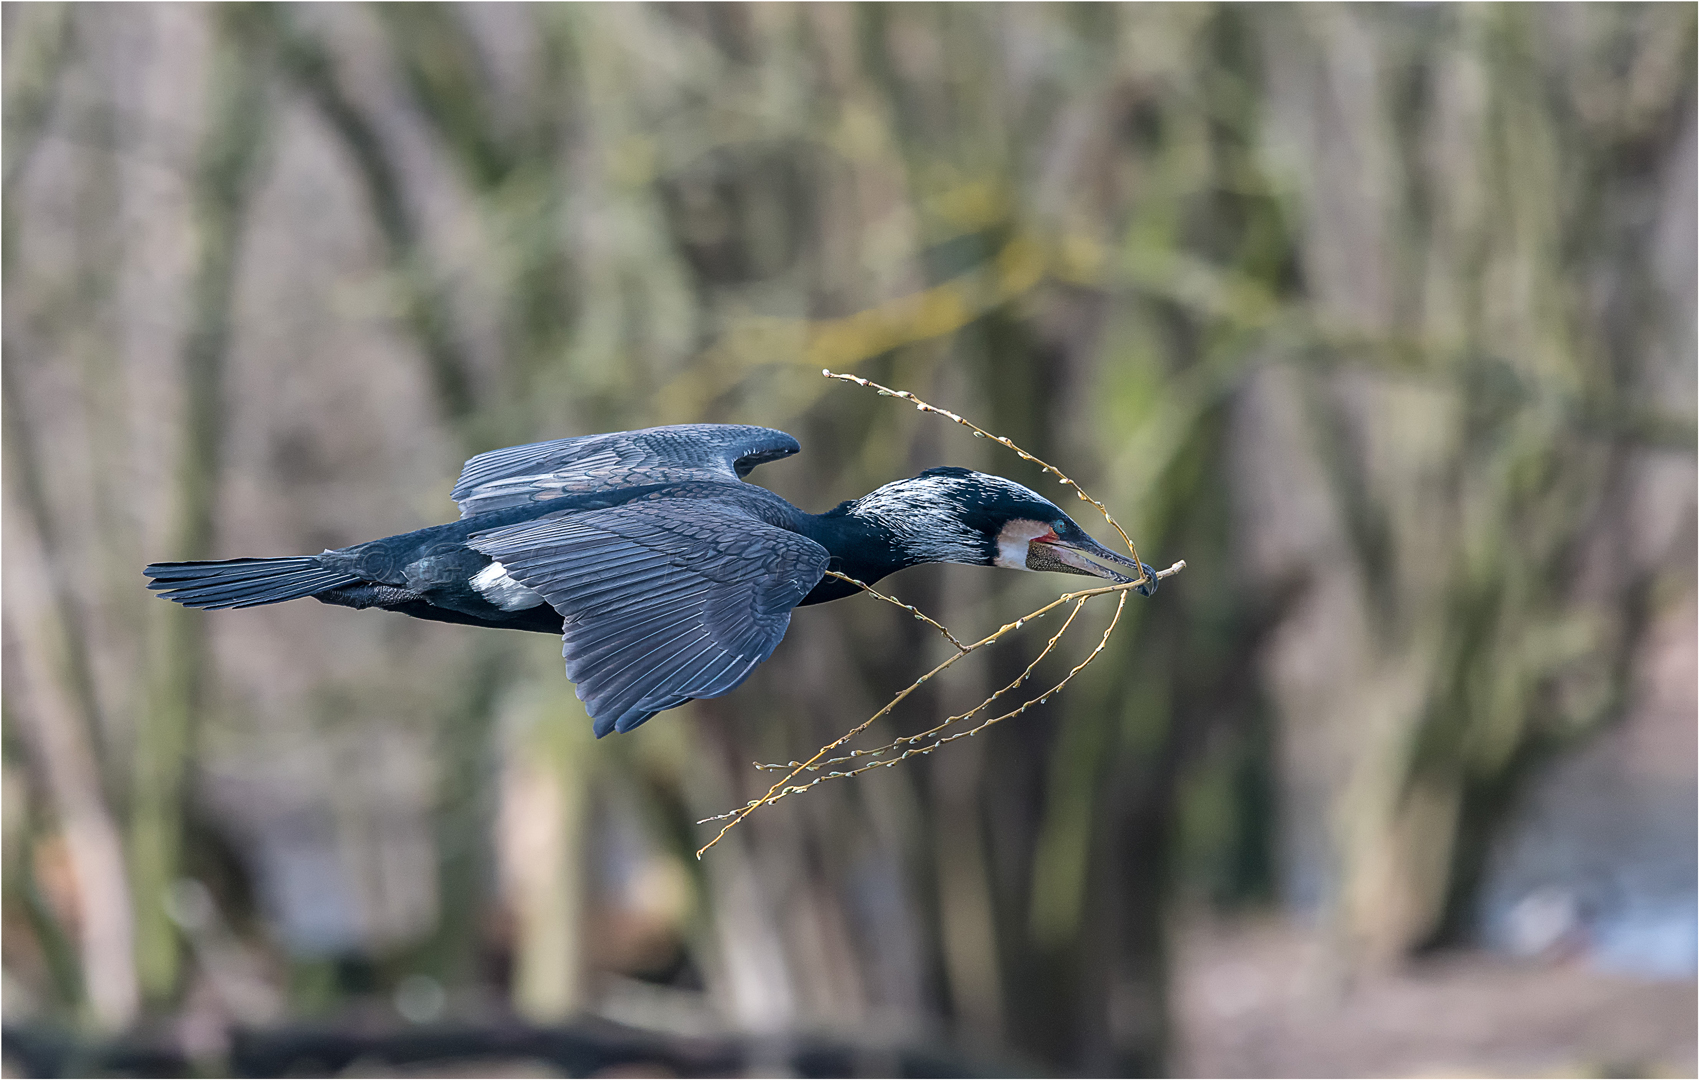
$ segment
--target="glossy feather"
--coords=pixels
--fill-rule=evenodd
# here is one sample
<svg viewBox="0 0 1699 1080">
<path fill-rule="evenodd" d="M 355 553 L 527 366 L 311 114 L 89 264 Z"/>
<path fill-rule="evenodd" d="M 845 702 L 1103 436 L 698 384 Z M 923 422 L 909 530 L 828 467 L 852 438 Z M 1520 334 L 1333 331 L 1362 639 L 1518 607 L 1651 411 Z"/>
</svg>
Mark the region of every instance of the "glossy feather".
<svg viewBox="0 0 1699 1080">
<path fill-rule="evenodd" d="M 1006 479 L 952 467 L 931 469 L 820 514 L 805 513 L 771 492 L 741 481 L 754 466 L 797 453 L 797 440 L 777 430 L 752 426 L 695 424 L 602 434 L 498 449 L 468 460 L 451 494 L 461 508 L 461 520 L 309 556 L 149 565 L 150 587 L 175 602 L 203 608 L 245 607 L 307 597 L 353 609 L 376 607 L 427 620 L 561 634 L 566 668 L 600 735 L 636 727 L 661 710 L 730 692 L 774 651 L 789 626 L 792 608 L 849 596 L 857 587 L 824 575 L 827 567 L 870 584 L 909 565 L 939 561 L 1055 570 L 1129 580 L 1109 565 L 1132 565 L 1094 542 L 1052 502 Z"/>
<path fill-rule="evenodd" d="M 597 735 L 629 730 L 661 711 L 693 698 L 714 697 L 733 689 L 776 648 L 788 627 L 791 609 L 820 581 L 830 555 L 813 540 L 770 524 L 740 508 L 698 499 L 659 499 L 618 507 L 537 520 L 472 536 L 470 546 L 503 563 L 511 576 L 543 595 L 564 616 L 563 649 L 568 674 L 594 720 Z"/>
<path fill-rule="evenodd" d="M 693 424 L 662 427 L 542 442 L 490 451 L 467 460 L 451 495 L 461 508 L 462 518 L 530 503 L 547 502 L 570 494 L 662 483 L 738 481 L 757 465 L 797 453 L 801 448 L 794 438 L 778 430 L 744 425 Z"/>
</svg>

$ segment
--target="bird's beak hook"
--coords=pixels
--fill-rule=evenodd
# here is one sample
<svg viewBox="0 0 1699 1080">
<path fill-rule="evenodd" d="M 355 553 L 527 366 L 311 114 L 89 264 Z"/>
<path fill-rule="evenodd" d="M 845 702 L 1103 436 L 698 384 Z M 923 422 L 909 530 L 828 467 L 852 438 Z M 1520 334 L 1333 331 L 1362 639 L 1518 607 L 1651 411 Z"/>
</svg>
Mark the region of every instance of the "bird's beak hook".
<svg viewBox="0 0 1699 1080">
<path fill-rule="evenodd" d="M 1057 571 L 1097 577 L 1124 585 L 1138 579 L 1140 569 L 1148 580 L 1135 590 L 1146 596 L 1153 595 L 1159 585 L 1154 568 L 1136 562 L 1104 547 L 1082 532 L 1079 536 L 1066 539 L 1051 537 L 1035 539 L 1030 543 L 1027 563 L 1028 569 Z M 1135 572 L 1130 576 L 1114 567 L 1127 567 Z"/>
</svg>

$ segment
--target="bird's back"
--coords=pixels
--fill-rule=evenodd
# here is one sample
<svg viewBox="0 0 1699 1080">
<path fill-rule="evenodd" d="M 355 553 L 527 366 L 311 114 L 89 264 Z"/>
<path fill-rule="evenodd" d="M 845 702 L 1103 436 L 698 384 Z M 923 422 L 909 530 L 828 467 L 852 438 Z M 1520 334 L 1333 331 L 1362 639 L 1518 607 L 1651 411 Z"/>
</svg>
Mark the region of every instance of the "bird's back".
<svg viewBox="0 0 1699 1080">
<path fill-rule="evenodd" d="M 528 504 L 545 504 L 577 494 L 612 491 L 670 483 L 739 483 L 755 466 L 797 453 L 801 447 L 793 437 L 777 430 L 745 425 L 691 424 L 600 434 L 498 449 L 468 459 L 451 494 L 465 518 Z"/>
</svg>

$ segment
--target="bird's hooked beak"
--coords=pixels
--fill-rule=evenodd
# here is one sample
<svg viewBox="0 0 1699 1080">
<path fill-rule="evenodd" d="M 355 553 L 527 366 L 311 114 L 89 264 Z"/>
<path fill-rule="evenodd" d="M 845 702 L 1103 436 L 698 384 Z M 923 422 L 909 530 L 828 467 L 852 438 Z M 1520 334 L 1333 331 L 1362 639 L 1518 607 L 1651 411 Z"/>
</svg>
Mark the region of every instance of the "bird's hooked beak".
<svg viewBox="0 0 1699 1080">
<path fill-rule="evenodd" d="M 1051 529 L 1029 541 L 1025 563 L 1029 570 L 1060 572 L 1092 576 L 1123 584 L 1137 580 L 1142 565 L 1102 546 L 1082 530 L 1076 527 L 1068 529 L 1061 535 Z M 1142 566 L 1147 581 L 1136 590 L 1147 596 L 1153 594 L 1158 586 L 1155 571 L 1148 566 Z M 1132 571 L 1131 577 L 1114 567 L 1126 567 Z"/>
</svg>

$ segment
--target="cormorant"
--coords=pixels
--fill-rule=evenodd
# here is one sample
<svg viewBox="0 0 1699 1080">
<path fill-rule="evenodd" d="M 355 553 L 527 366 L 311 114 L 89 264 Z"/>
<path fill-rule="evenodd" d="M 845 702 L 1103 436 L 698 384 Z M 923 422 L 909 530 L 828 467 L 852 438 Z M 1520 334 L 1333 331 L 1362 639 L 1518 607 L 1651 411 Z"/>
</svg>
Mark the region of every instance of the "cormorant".
<svg viewBox="0 0 1699 1080">
<path fill-rule="evenodd" d="M 251 607 L 305 597 L 352 608 L 376 607 L 420 618 L 563 635 L 566 668 L 600 735 L 630 730 L 666 708 L 732 691 L 774 650 L 788 627 L 792 608 L 849 596 L 857 587 L 824 574 L 829 568 L 869 584 L 919 562 L 951 562 L 1090 575 L 1120 583 L 1136 580 L 1112 568 L 1140 566 L 1098 544 L 1056 505 L 1013 481 L 956 467 L 932 468 L 815 516 L 742 479 L 757 465 L 795 454 L 801 447 L 790 434 L 755 426 L 691 424 L 588 436 L 493 450 L 468 460 L 451 495 L 462 511 L 459 521 L 309 556 L 149 564 L 150 588 L 185 606 L 210 609 Z M 1158 582 L 1147 565 L 1140 591 L 1150 596 Z"/>
</svg>

